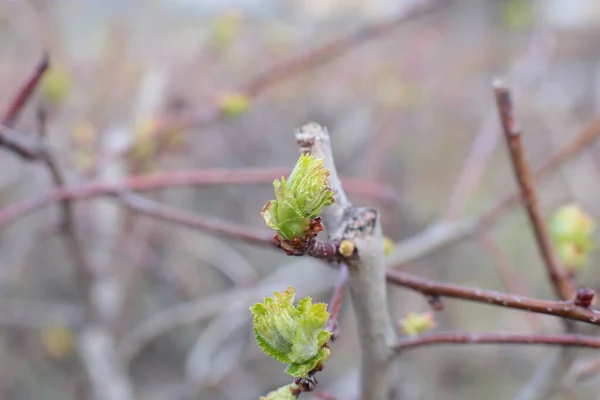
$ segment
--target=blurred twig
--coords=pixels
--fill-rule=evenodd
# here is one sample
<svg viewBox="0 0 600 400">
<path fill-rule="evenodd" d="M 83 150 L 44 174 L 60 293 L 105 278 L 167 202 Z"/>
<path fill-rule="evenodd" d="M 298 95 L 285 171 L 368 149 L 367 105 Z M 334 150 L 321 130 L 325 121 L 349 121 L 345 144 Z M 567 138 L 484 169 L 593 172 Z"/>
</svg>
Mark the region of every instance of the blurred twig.
<svg viewBox="0 0 600 400">
<path fill-rule="evenodd" d="M 289 175 L 289 170 L 281 168 L 257 168 L 255 169 L 222 169 L 172 172 L 149 175 L 136 176 L 118 181 L 107 182 L 99 181 L 67 187 L 61 185 L 53 191 L 38 197 L 18 202 L 0 212 L 0 228 L 9 225 L 12 221 L 32 212 L 59 202 L 92 198 L 102 196 L 116 196 L 123 192 L 134 191 L 148 191 L 180 187 L 198 187 L 229 185 L 246 185 L 271 182 L 275 179 L 285 175 Z M 392 188 L 386 185 L 350 178 L 343 178 L 342 182 L 349 192 L 362 196 L 376 198 L 386 204 L 398 204 Z M 37 158 L 39 151 L 31 152 L 28 144 L 23 150 Z"/>
<path fill-rule="evenodd" d="M 232 311 L 247 308 L 250 303 L 255 302 L 281 288 L 281 284 L 263 283 L 259 286 L 251 288 L 238 288 L 209 297 L 205 297 L 188 303 L 184 303 L 168 309 L 154 313 L 150 318 L 143 322 L 123 338 L 119 345 L 119 352 L 127 362 L 131 362 L 143 347 L 160 336 L 178 327 L 188 325 L 222 312 L 225 304 L 230 312 Z M 320 278 L 316 280 L 303 265 L 304 273 L 293 276 L 294 286 L 299 293 L 309 290 L 316 292 L 329 288 L 332 284 L 329 280 Z M 286 270 L 291 271 L 298 266 L 289 266 Z M 264 280 L 271 282 L 275 280 L 271 277 Z"/>
<path fill-rule="evenodd" d="M 433 9 L 437 5 L 444 2 L 431 0 L 414 0 L 407 3 L 396 16 L 363 26 L 348 34 L 317 47 L 305 53 L 294 56 L 289 59 L 275 65 L 260 73 L 234 91 L 252 99 L 257 97 L 272 87 L 302 73 L 306 73 L 348 53 L 363 44 L 382 37 L 392 32 L 406 22 L 411 21 Z M 152 133 L 153 140 L 159 143 L 159 147 L 166 132 L 176 129 L 182 129 L 191 128 L 200 129 L 210 126 L 225 117 L 223 110 L 215 103 L 210 108 L 174 116 L 165 116 L 161 118 L 156 129 Z M 114 159 L 119 157 L 131 150 L 131 146 L 127 146 L 113 153 L 102 155 L 97 162 L 85 175 L 93 174 Z"/>
<path fill-rule="evenodd" d="M 76 228 L 74 212 L 70 200 L 66 199 L 62 202 L 63 211 L 64 233 L 68 249 L 74 263 L 77 287 L 81 294 L 81 299 L 85 306 L 85 326 L 80 334 L 80 355 L 84 364 L 96 396 L 98 400 L 128 400 L 133 399 L 133 390 L 130 382 L 121 365 L 113 344 L 111 335 L 103 326 L 100 314 L 100 308 L 92 289 L 94 277 L 92 268 L 85 254 Z M 0 130 L 0 144 L 30 161 L 38 161 L 45 165 L 49 172 L 55 185 L 59 187 L 65 185 L 65 179 L 54 156 L 44 143 L 45 123 L 44 113 L 39 113 L 39 135 L 31 141 L 3 125 Z M 18 93 L 12 107 L 6 114 L 11 124 L 15 123 L 20 109 L 24 106 L 32 91 L 48 66 L 48 60 L 44 58 L 44 62 L 38 67 L 36 74 L 29 84 Z"/>
<path fill-rule="evenodd" d="M 455 185 L 443 218 L 445 220 L 453 220 L 460 215 L 484 174 L 487 164 L 497 144 L 500 133 L 497 123 L 495 110 L 490 110 L 474 139 L 468 156 L 464 162 L 458 179 Z M 507 79 L 514 84 L 521 86 L 529 84 L 545 70 L 553 51 L 553 40 L 547 30 L 542 29 L 533 33 L 529 41 L 525 54 L 518 60 L 514 62 L 507 75 Z"/>
<path fill-rule="evenodd" d="M 31 75 L 19 90 L 15 97 L 14 97 L 2 118 L 2 125 L 12 128 L 16 122 L 22 110 L 32 95 L 50 64 L 48 54 L 44 53 Z"/>
</svg>

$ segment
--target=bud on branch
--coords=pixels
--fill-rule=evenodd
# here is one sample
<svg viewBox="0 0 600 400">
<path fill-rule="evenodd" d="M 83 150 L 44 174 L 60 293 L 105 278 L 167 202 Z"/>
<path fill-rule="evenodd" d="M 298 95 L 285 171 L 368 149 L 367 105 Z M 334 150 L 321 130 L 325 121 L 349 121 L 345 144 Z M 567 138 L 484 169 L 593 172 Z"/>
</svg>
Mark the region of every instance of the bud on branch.
<svg viewBox="0 0 600 400">
<path fill-rule="evenodd" d="M 284 240 L 306 239 L 314 220 L 320 215 L 324 207 L 334 202 L 334 193 L 328 186 L 329 171 L 325 168 L 322 159 L 316 159 L 310 154 L 301 155 L 288 179 L 274 180 L 275 199 L 268 202 L 261 211 L 266 224 Z"/>
</svg>

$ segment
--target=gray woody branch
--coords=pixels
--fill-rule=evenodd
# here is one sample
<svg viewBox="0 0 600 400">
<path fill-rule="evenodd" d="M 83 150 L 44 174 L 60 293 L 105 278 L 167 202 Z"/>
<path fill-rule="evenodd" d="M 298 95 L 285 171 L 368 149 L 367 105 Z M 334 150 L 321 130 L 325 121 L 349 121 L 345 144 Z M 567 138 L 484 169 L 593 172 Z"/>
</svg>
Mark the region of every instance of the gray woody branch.
<svg viewBox="0 0 600 400">
<path fill-rule="evenodd" d="M 336 192 L 334 204 L 326 208 L 323 213 L 323 221 L 330 240 L 336 242 L 347 240 L 353 241 L 358 251 L 358 257 L 347 261 L 349 272 L 348 285 L 357 321 L 361 347 L 361 389 L 360 400 L 383 400 L 388 398 L 388 376 L 394 333 L 387 308 L 386 293 L 386 269 L 379 212 L 375 209 L 353 206 L 346 196 L 338 177 L 332 153 L 330 138 L 326 129 L 315 123 L 310 123 L 300 128 L 296 133 L 296 140 L 302 153 L 313 153 L 318 158 L 324 158 L 324 165 L 330 172 L 329 185 Z"/>
</svg>

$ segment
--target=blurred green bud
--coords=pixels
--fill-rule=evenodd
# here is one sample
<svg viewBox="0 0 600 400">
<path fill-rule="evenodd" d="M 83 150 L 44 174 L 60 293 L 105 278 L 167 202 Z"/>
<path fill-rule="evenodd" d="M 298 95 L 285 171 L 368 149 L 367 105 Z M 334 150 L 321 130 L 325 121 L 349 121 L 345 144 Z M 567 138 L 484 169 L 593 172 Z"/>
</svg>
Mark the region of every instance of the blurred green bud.
<svg viewBox="0 0 600 400">
<path fill-rule="evenodd" d="M 581 268 L 587 265 L 589 260 L 588 253 L 583 251 L 573 242 L 565 242 L 557 245 L 557 253 L 560 259 L 567 268 L 572 270 Z"/>
<path fill-rule="evenodd" d="M 241 93 L 228 93 L 222 95 L 218 100 L 218 105 L 220 109 L 226 117 L 230 118 L 234 118 L 246 113 L 250 106 L 250 99 L 248 96 Z"/>
<path fill-rule="evenodd" d="M 386 256 L 389 255 L 395 250 L 396 246 L 395 242 L 390 238 L 386 236 L 383 236 L 383 239 L 384 253 Z"/>
<path fill-rule="evenodd" d="M 506 0 L 501 3 L 500 13 L 502 22 L 508 29 L 517 30 L 527 29 L 533 26 L 535 22 L 535 5 L 529 0 Z"/>
<path fill-rule="evenodd" d="M 282 293 L 275 292 L 273 297 L 266 298 L 263 303 L 256 303 L 249 309 L 253 315 L 253 323 L 256 339 L 259 346 L 266 354 L 280 362 L 288 364 L 285 372 L 297 378 L 308 377 L 308 373 L 328 358 L 330 353 L 329 349 L 324 346 L 333 333 L 324 329 L 328 319 L 327 305 L 323 303 L 312 304 L 310 296 L 300 300 L 297 307 L 293 304 L 295 292 L 291 286 Z"/>
<path fill-rule="evenodd" d="M 425 332 L 435 327 L 435 321 L 433 313 L 429 312 L 425 313 L 410 313 L 405 316 L 400 322 L 400 330 L 402 334 L 409 335 L 417 335 Z"/>
<path fill-rule="evenodd" d="M 217 51 L 226 51 L 233 45 L 239 36 L 242 27 L 243 17 L 241 13 L 238 10 L 232 9 L 223 12 L 212 21 L 209 34 L 210 45 Z"/>
<path fill-rule="evenodd" d="M 290 240 L 303 238 L 309 229 L 311 221 L 320 215 L 324 207 L 334 202 L 334 193 L 328 186 L 329 171 L 324 167 L 323 159 L 315 159 L 313 155 L 302 154 L 287 181 L 283 176 L 280 180 L 274 180 L 274 186 L 276 200 L 271 200 L 263 207 L 262 214 L 267 226 L 276 231 L 278 235 L 285 239 Z"/>
<path fill-rule="evenodd" d="M 260 400 L 293 400 L 297 399 L 297 395 L 293 393 L 298 392 L 298 386 L 295 384 L 291 384 L 282 387 L 275 391 L 270 392 L 266 397 L 260 397 Z"/>
<path fill-rule="evenodd" d="M 573 269 L 582 267 L 587 264 L 589 254 L 594 250 L 593 234 L 596 228 L 594 220 L 578 206 L 571 204 L 561 208 L 555 213 L 550 222 L 549 228 L 551 236 L 556 246 L 558 255 L 567 268 Z"/>
<path fill-rule="evenodd" d="M 43 100 L 53 105 L 60 105 L 66 98 L 70 91 L 70 81 L 68 73 L 63 69 L 54 67 L 45 72 L 40 84 L 40 93 Z"/>
</svg>

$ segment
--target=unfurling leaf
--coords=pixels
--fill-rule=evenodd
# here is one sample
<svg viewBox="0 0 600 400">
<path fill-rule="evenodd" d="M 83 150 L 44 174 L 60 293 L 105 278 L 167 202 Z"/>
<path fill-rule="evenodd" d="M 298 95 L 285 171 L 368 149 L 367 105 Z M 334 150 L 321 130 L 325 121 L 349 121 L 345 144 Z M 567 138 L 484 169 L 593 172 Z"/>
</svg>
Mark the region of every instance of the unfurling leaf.
<svg viewBox="0 0 600 400">
<path fill-rule="evenodd" d="M 426 313 L 410 313 L 405 316 L 400 322 L 400 329 L 403 334 L 410 335 L 417 335 L 425 332 L 435 327 L 435 320 L 432 312 Z"/>
<path fill-rule="evenodd" d="M 574 270 L 585 266 L 588 262 L 589 256 L 594 249 L 593 236 L 596 226 L 593 218 L 576 205 L 570 204 L 559 209 L 551 219 L 549 227 L 552 238 L 556 246 L 558 256 L 568 269 Z"/>
<path fill-rule="evenodd" d="M 295 393 L 298 388 L 296 384 L 291 384 L 282 387 L 276 390 L 271 392 L 265 397 L 260 397 L 260 400 L 294 400 L 298 397 Z"/>
<path fill-rule="evenodd" d="M 284 239 L 290 240 L 303 238 L 309 229 L 312 220 L 320 215 L 324 207 L 334 202 L 334 193 L 328 185 L 329 171 L 324 167 L 323 159 L 316 159 L 312 154 L 302 154 L 288 179 L 274 180 L 275 195 L 276 199 L 268 202 L 261 211 L 266 224 Z"/>
<path fill-rule="evenodd" d="M 332 333 L 324 329 L 328 319 L 327 305 L 323 303 L 312 304 L 311 297 L 301 299 L 297 306 L 293 305 L 295 293 L 293 287 L 289 287 L 283 293 L 275 292 L 273 297 L 266 298 L 263 303 L 256 303 L 249 309 L 253 315 L 253 323 L 256 339 L 259 346 L 265 353 L 280 362 L 287 364 L 286 373 L 298 378 L 308 377 L 308 373 L 318 365 L 323 363 L 329 356 L 329 349 L 324 346 L 330 338 Z"/>
</svg>

